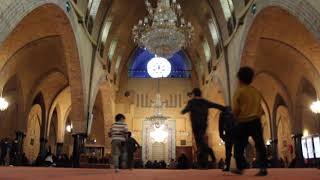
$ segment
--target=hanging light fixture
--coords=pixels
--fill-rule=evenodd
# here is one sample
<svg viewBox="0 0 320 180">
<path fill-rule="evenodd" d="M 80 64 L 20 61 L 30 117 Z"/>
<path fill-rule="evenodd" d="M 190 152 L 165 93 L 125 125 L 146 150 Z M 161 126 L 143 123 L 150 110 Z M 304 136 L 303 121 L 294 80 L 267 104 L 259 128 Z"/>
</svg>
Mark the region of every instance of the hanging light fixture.
<svg viewBox="0 0 320 180">
<path fill-rule="evenodd" d="M 73 128 L 72 124 L 68 124 L 66 127 L 66 131 L 69 133 L 71 133 Z"/>
<path fill-rule="evenodd" d="M 7 109 L 9 105 L 8 101 L 2 96 L 2 92 L 1 91 L 0 102 L 0 111 L 4 111 L 7 110 Z"/>
<path fill-rule="evenodd" d="M 150 2 L 147 0 L 145 2 L 148 14 L 143 20 L 139 20 L 138 24 L 133 27 L 132 31 L 133 41 L 141 47 L 147 48 L 150 52 L 155 54 L 161 57 L 169 58 L 175 53 L 191 44 L 193 35 L 194 33 L 194 29 L 190 22 L 187 22 L 182 16 L 182 10 L 180 4 L 177 3 L 176 0 L 167 0 L 158 0 L 157 7 L 153 8 Z"/>
<path fill-rule="evenodd" d="M 316 114 L 320 114 L 320 101 L 318 100 L 316 101 L 314 101 L 310 106 L 311 111 Z"/>
<path fill-rule="evenodd" d="M 165 122 L 169 117 L 165 116 L 161 113 L 161 110 L 163 106 L 163 104 L 161 100 L 160 91 L 160 78 L 158 78 L 157 81 L 157 91 L 156 98 L 155 102 L 153 106 L 155 110 L 155 114 L 152 116 L 146 118 L 146 120 L 151 121 L 154 127 L 156 128 L 160 128 Z"/>
</svg>

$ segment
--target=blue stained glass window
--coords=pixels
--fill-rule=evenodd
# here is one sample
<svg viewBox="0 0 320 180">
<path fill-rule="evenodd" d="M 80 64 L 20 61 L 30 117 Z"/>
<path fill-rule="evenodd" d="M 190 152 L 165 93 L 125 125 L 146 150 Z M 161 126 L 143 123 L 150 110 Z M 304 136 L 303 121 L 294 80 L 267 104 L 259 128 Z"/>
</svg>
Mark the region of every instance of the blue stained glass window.
<svg viewBox="0 0 320 180">
<path fill-rule="evenodd" d="M 134 78 L 151 78 L 147 70 L 147 65 L 150 60 L 156 56 L 148 51 L 142 48 L 138 48 L 134 53 L 132 57 L 131 62 L 129 65 L 129 69 L 128 71 L 129 77 Z M 191 76 L 191 64 L 185 53 L 182 51 L 178 51 L 180 52 L 175 53 L 172 57 L 168 59 L 171 64 L 171 72 L 168 78 L 190 78 Z"/>
</svg>

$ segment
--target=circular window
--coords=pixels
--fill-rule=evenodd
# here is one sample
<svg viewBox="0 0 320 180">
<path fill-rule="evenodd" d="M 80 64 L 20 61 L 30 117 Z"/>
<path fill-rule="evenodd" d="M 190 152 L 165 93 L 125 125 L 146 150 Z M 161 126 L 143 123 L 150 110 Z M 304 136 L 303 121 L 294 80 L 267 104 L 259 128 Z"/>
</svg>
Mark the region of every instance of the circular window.
<svg viewBox="0 0 320 180">
<path fill-rule="evenodd" d="M 171 65 L 169 61 L 167 59 L 159 57 L 154 57 L 148 62 L 147 67 L 148 74 L 153 78 L 159 78 L 168 77 L 170 75 L 171 71 Z"/>
</svg>

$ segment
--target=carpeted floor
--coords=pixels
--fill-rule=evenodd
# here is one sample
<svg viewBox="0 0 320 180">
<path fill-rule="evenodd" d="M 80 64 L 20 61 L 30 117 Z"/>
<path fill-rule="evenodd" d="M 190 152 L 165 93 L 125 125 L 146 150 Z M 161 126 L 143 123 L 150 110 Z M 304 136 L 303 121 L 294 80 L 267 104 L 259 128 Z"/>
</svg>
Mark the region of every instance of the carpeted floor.
<svg viewBox="0 0 320 180">
<path fill-rule="evenodd" d="M 182 170 L 184 171 L 176 170 L 135 170 L 131 171 L 127 170 L 122 171 L 116 174 L 113 170 L 79 169 L 70 169 L 48 168 L 12 167 L 0 167 L 0 180 L 71 180 L 252 180 L 256 179 L 275 180 L 320 180 L 320 170 L 316 169 L 273 169 L 269 170 L 269 176 L 265 177 L 255 177 L 256 170 L 247 170 L 243 176 L 233 175 L 229 173 L 224 173 L 219 170 Z"/>
</svg>

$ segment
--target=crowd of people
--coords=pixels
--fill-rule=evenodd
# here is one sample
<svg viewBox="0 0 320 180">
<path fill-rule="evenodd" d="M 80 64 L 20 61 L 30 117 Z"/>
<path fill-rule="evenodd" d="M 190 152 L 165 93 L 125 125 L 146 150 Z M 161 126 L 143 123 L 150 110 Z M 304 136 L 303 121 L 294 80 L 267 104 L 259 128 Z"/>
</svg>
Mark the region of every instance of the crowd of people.
<svg viewBox="0 0 320 180">
<path fill-rule="evenodd" d="M 17 139 L 11 140 L 8 138 L 3 138 L 0 142 L 0 165 L 9 166 L 9 165 L 20 166 L 25 166 L 29 165 L 29 161 L 25 154 L 19 150 L 19 145 Z"/>
<path fill-rule="evenodd" d="M 239 175 L 243 175 L 245 169 L 251 166 L 259 168 L 259 172 L 255 176 L 266 176 L 268 173 L 267 168 L 270 167 L 263 135 L 263 130 L 261 118 L 264 113 L 263 109 L 261 105 L 262 100 L 262 96 L 258 90 L 251 85 L 255 75 L 254 69 L 247 67 L 242 67 L 237 74 L 239 85 L 233 96 L 231 106 L 229 107 L 214 103 L 202 98 L 202 91 L 198 88 L 194 88 L 190 95 L 190 99 L 181 113 L 185 114 L 189 112 L 193 134 L 196 143 L 197 151 L 197 168 L 202 169 L 208 169 L 212 163 L 208 163 L 209 155 L 214 162 L 213 151 L 205 140 L 208 123 L 208 112 L 210 108 L 214 108 L 220 110 L 219 129 L 220 137 L 225 143 L 225 147 L 226 157 L 225 161 L 220 160 L 218 166 L 225 171 L 229 171 Z M 126 164 L 126 159 L 129 152 L 127 148 L 128 128 L 123 114 L 118 114 L 115 119 L 116 122 L 111 127 L 110 136 L 112 140 L 112 152 L 113 164 L 116 172 L 119 172 L 119 167 L 127 167 L 132 168 L 131 163 Z M 249 165 L 246 160 L 244 155 L 249 136 L 253 139 L 258 156 L 253 165 Z M 146 163 L 146 167 L 165 167 L 165 163 L 149 162 Z M 236 161 L 236 168 L 231 170 L 230 165 L 232 153 L 232 149 L 234 149 L 234 157 Z M 189 167 L 185 165 L 183 168 Z"/>
<path fill-rule="evenodd" d="M 263 129 L 261 123 L 261 117 L 263 114 L 263 110 L 261 106 L 262 97 L 258 90 L 251 86 L 254 76 L 254 71 L 248 67 L 241 67 L 237 75 L 239 82 L 239 87 L 234 93 L 232 106 L 228 107 L 208 101 L 202 97 L 202 91 L 198 88 L 194 88 L 191 94 L 191 97 L 186 106 L 182 111 L 182 114 L 189 113 L 194 137 L 196 142 L 197 152 L 197 157 L 195 162 L 191 162 L 185 154 L 181 154 L 176 160 L 172 159 L 167 164 L 164 160 L 160 161 L 148 161 L 144 164 L 141 160 L 135 160 L 134 155 L 136 151 L 140 146 L 128 130 L 128 126 L 125 122 L 125 117 L 122 113 L 115 116 L 115 123 L 113 123 L 109 133 L 112 151 L 111 158 L 106 158 L 98 159 L 96 156 L 88 157 L 88 164 L 112 164 L 115 172 L 119 172 L 121 167 L 131 169 L 135 168 L 162 169 L 183 169 L 196 168 L 200 169 L 219 168 L 240 175 L 244 173 L 244 170 L 251 167 L 260 169 L 256 176 L 264 176 L 268 175 L 267 168 L 272 167 L 290 167 L 295 161 L 290 164 L 287 160 L 280 159 L 277 165 L 274 164 L 271 158 L 267 156 L 267 151 L 263 137 Z M 31 164 L 25 154 L 20 152 L 16 139 L 10 142 L 8 138 L 1 140 L 0 157 L 0 165 L 24 165 L 70 167 L 72 166 L 71 158 L 64 154 L 56 156 L 51 153 L 51 148 L 40 153 L 36 161 Z M 206 133 L 208 125 L 208 109 L 213 108 L 220 110 L 219 129 L 221 139 L 225 142 L 225 160 L 221 159 L 217 163 L 213 151 L 205 140 Z M 249 164 L 244 155 L 245 149 L 248 144 L 248 137 L 253 138 L 258 156 Z M 230 170 L 232 150 L 234 148 L 234 157 L 236 161 L 236 169 Z"/>
</svg>

